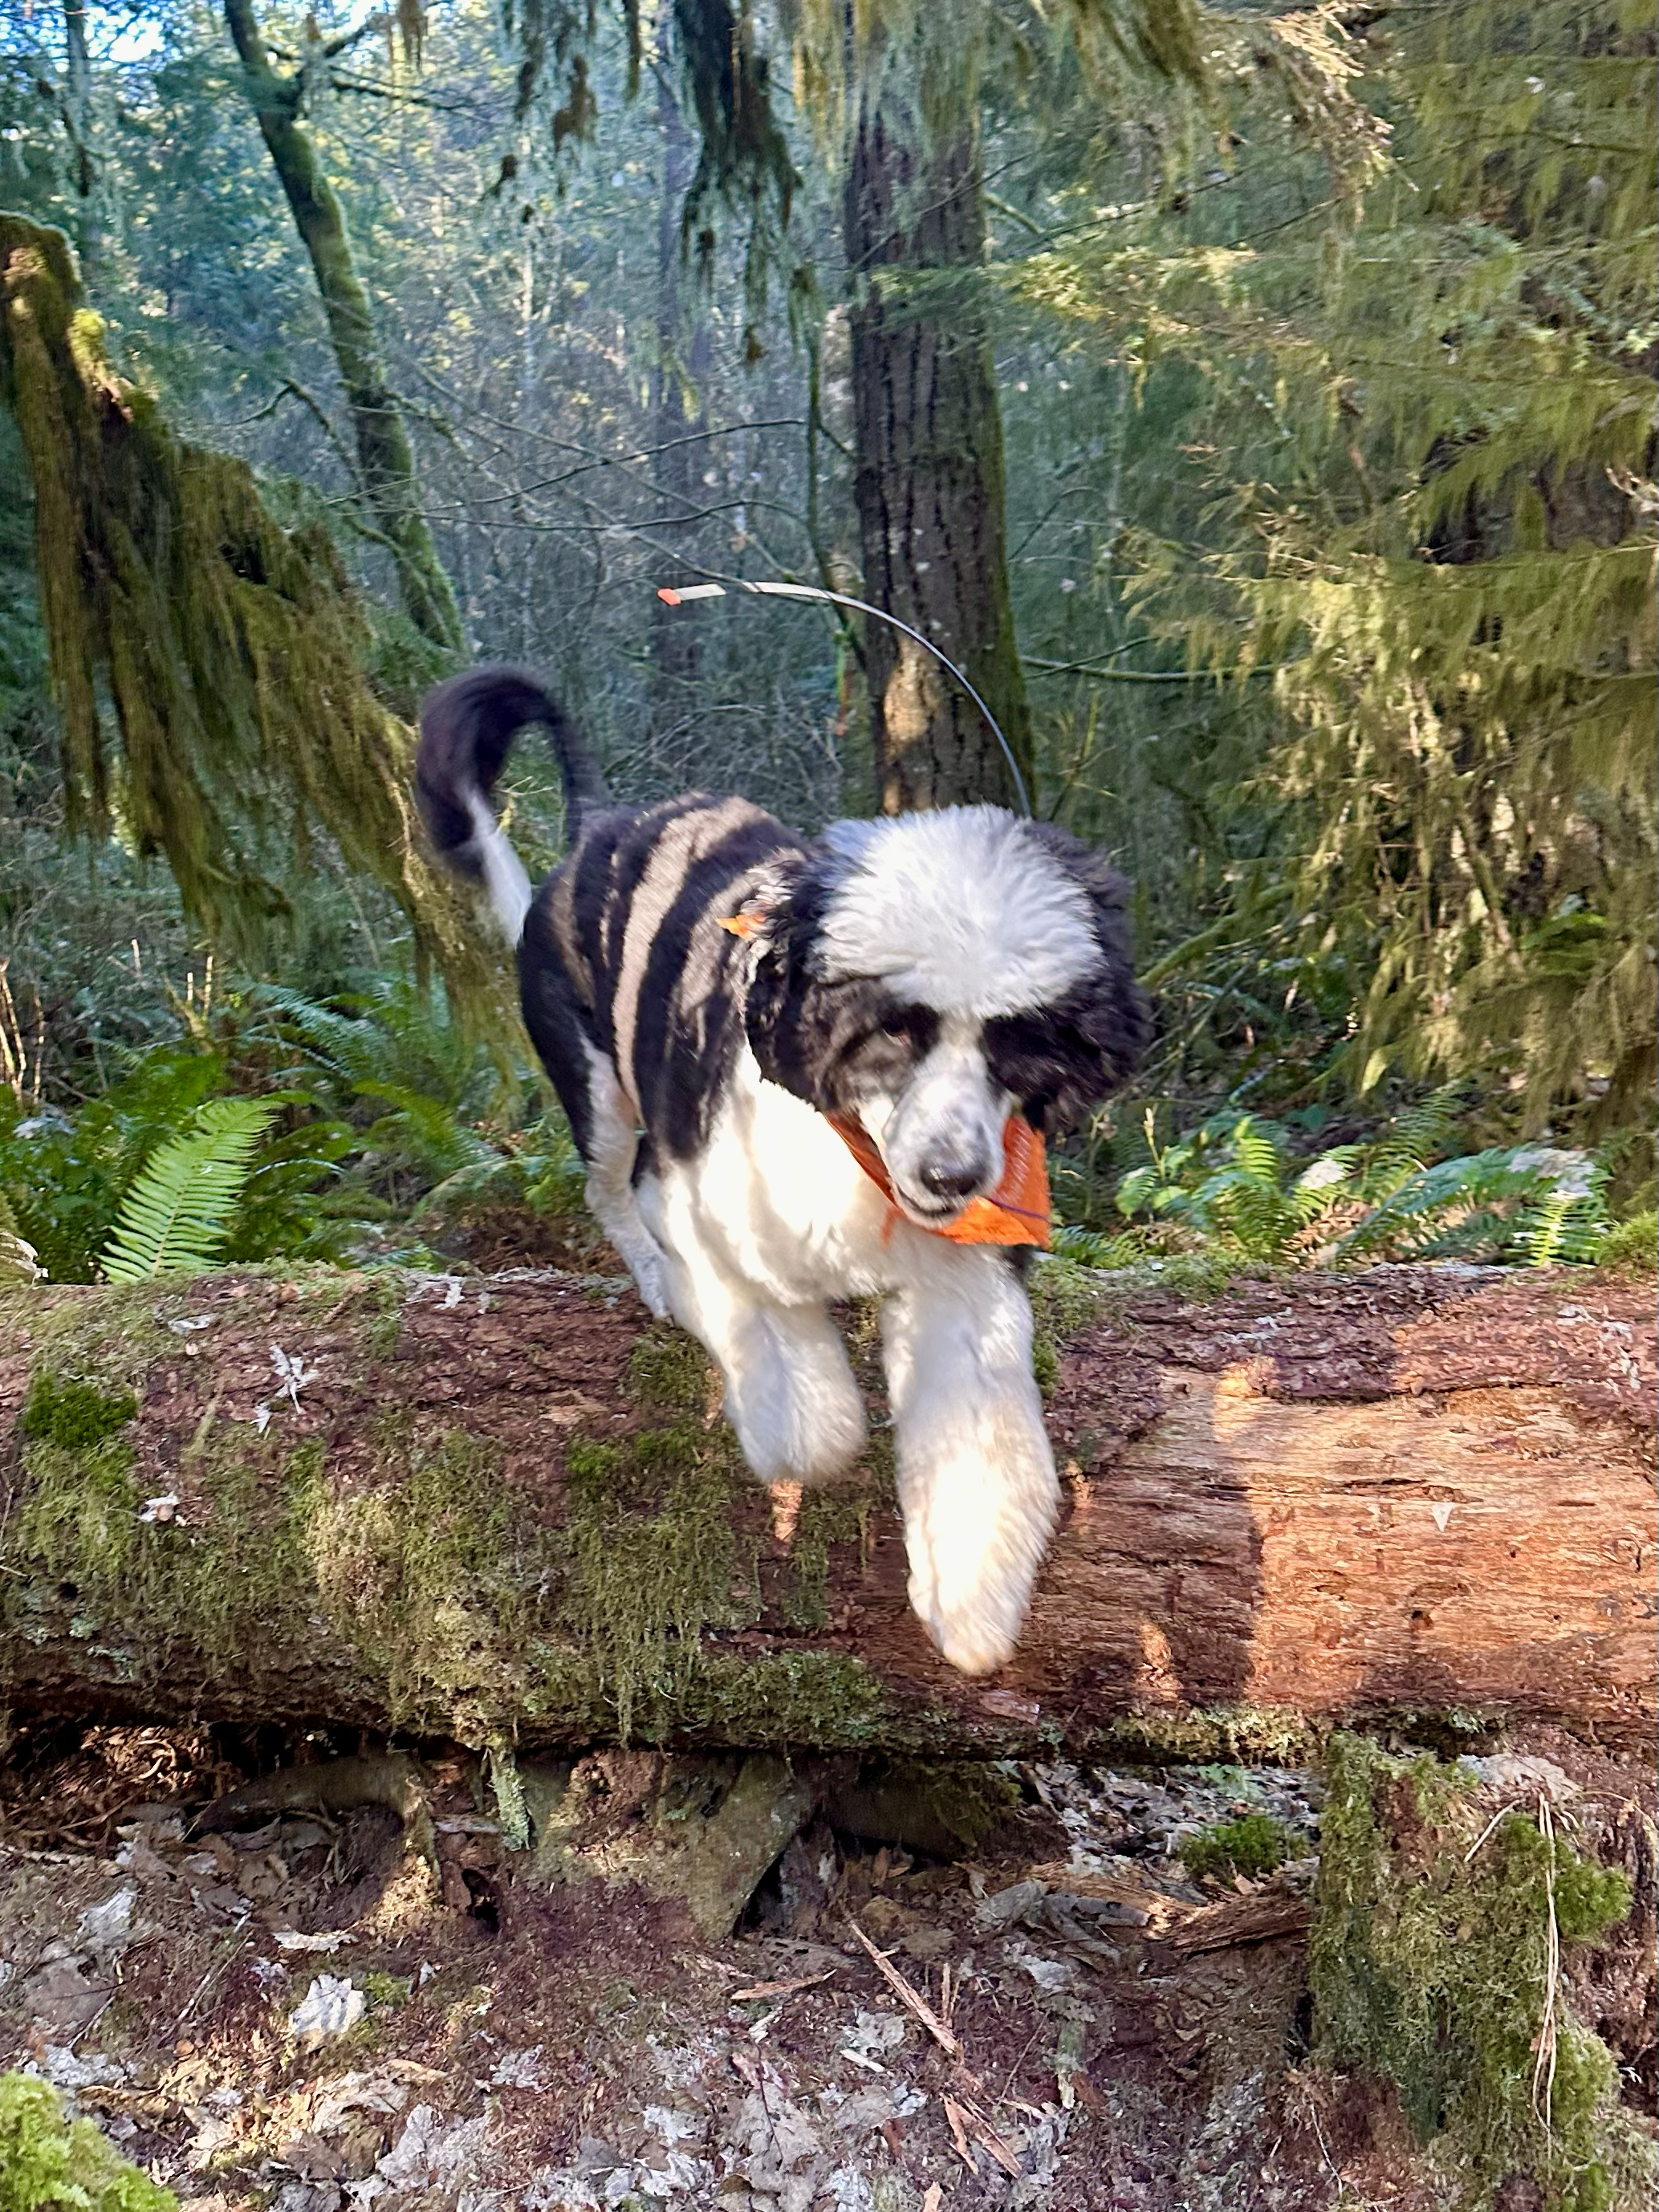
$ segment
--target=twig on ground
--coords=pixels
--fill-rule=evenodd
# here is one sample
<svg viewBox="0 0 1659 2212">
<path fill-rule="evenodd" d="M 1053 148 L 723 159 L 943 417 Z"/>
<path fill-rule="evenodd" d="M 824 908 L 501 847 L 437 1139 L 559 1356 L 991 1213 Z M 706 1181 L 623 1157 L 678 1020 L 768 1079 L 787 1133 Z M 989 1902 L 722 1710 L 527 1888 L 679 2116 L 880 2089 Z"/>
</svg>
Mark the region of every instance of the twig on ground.
<svg viewBox="0 0 1659 2212">
<path fill-rule="evenodd" d="M 964 2057 L 963 2045 L 941 2018 L 856 1923 L 849 1918 L 848 1926 L 888 1984 L 947 2055 L 961 2064 Z"/>
</svg>

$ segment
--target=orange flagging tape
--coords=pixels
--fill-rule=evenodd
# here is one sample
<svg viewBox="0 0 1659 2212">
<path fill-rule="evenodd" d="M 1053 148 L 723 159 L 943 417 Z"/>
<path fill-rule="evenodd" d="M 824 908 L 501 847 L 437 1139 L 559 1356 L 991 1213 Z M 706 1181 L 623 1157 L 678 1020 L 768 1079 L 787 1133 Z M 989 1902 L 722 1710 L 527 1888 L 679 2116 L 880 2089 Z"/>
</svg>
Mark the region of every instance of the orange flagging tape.
<svg viewBox="0 0 1659 2212">
<path fill-rule="evenodd" d="M 1042 1135 L 1019 1116 L 1010 1116 L 1004 1126 L 1004 1174 L 989 1195 L 973 1200 L 956 1221 L 927 1232 L 956 1243 L 1049 1247 L 1051 1240 L 1049 1194 Z M 864 1171 L 888 1200 L 892 1219 L 905 1218 L 894 1200 L 891 1183 L 878 1150 L 860 1122 L 849 1116 L 831 1115 L 828 1118 Z"/>
</svg>

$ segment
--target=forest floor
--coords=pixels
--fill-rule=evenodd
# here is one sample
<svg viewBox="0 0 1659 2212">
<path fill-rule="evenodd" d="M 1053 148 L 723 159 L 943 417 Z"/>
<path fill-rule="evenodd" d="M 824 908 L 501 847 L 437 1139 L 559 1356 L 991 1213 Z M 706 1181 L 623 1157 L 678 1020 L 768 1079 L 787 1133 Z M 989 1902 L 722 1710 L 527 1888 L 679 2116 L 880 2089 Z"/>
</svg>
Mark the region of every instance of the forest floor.
<svg viewBox="0 0 1659 2212">
<path fill-rule="evenodd" d="M 957 2212 L 1027 2205 L 1054 2212 L 1437 2211 L 1448 2199 L 1376 2101 L 1306 2062 L 1304 1936 L 1294 1927 L 1315 1862 L 1296 1859 L 1268 1884 L 1289 1934 L 1184 1952 L 1175 1937 L 1204 1901 L 1174 1853 L 1199 1826 L 1263 1810 L 1314 1842 L 1319 1784 L 1311 1773 L 1231 1768 L 1100 1772 L 1060 1764 L 1021 1769 L 1019 1799 L 971 1863 L 929 1861 L 818 1826 L 786 1855 L 728 1942 L 705 1942 L 678 1905 L 597 1881 L 549 1886 L 535 1853 L 508 1851 L 475 1761 L 460 1753 L 428 1759 L 438 1868 L 406 1851 L 400 1820 L 383 1805 L 204 1826 L 204 1804 L 306 1745 L 246 1744 L 239 1760 L 208 1735 L 111 1728 L 21 1735 L 0 1787 L 0 2063 L 41 2072 L 186 2205 L 301 2211 L 520 2212 L 653 2204 L 690 2212 Z M 614 1752 L 580 1763 L 571 1781 L 621 1825 L 638 1814 L 653 1759 Z M 1067 1861 L 1139 1904 L 1058 1893 L 1051 1877 Z"/>
</svg>

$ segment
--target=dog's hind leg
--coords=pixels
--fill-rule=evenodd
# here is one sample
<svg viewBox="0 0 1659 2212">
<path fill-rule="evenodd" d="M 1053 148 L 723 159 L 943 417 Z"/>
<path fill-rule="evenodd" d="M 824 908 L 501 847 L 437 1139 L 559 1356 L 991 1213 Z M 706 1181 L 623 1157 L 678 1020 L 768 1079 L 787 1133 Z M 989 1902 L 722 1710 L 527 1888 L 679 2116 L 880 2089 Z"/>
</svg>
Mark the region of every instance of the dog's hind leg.
<svg viewBox="0 0 1659 2212">
<path fill-rule="evenodd" d="M 632 1178 L 639 1141 L 635 1117 L 618 1080 L 613 1060 L 592 1042 L 589 1024 L 547 939 L 544 909 L 532 907 L 526 943 L 520 951 L 521 1000 L 527 1030 L 565 1110 L 574 1140 L 587 1170 L 586 1193 L 588 1206 L 629 1268 L 645 1303 L 659 1319 L 668 1315 L 661 1252 L 641 1218 Z"/>
<path fill-rule="evenodd" d="M 883 1310 L 885 1363 L 896 1435 L 898 1487 L 910 1567 L 910 1601 L 945 1657 L 965 1674 L 990 1673 L 1012 1656 L 1052 1529 L 1059 1488 L 1031 1364 L 1032 1324 L 1029 1300 L 1005 1256 L 993 1249 L 919 1248 L 913 1272 Z"/>
<path fill-rule="evenodd" d="M 587 1127 L 583 1151 L 587 1169 L 586 1202 L 629 1270 L 643 1301 L 656 1318 L 666 1318 L 670 1310 L 664 1254 L 641 1218 L 633 1182 L 639 1139 L 635 1122 L 608 1056 L 587 1044 Z"/>
</svg>

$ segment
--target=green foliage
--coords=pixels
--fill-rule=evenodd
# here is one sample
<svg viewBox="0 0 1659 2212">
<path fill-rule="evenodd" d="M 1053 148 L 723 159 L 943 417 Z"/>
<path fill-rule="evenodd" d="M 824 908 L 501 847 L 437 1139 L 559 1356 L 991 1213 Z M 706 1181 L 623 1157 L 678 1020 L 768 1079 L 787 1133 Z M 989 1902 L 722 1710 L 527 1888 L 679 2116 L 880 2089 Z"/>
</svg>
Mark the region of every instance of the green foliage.
<svg viewBox="0 0 1659 2212">
<path fill-rule="evenodd" d="M 301 1044 L 313 1073 L 326 1079 L 337 1111 L 370 1114 L 356 1143 L 380 1171 L 416 1182 L 422 1213 L 459 1211 L 485 1200 L 517 1200 L 538 1213 L 562 1216 L 580 1207 L 586 1173 L 561 1113 L 545 1109 L 517 1131 L 503 1132 L 500 1117 L 509 1103 L 496 1061 L 483 1047 L 463 1033 L 429 996 L 402 982 L 386 982 L 327 1006 L 275 986 L 258 994 Z"/>
<path fill-rule="evenodd" d="M 90 2119 L 68 2120 L 58 2090 L 43 2080 L 13 2071 L 0 2076 L 0 2212 L 178 2212 L 178 2198 L 120 2156 Z"/>
<path fill-rule="evenodd" d="M 1441 2137 L 1461 2202 L 1485 2205 L 1507 2173 L 1532 2174 L 1558 2212 L 1599 2212 L 1611 2202 L 1610 2169 L 1618 2156 L 1617 2069 L 1607 2046 L 1571 2017 L 1552 1958 L 1555 1946 L 1594 1942 L 1627 1915 L 1632 1895 L 1626 1877 L 1588 1861 L 1539 1816 L 1516 1807 L 1493 1819 L 1465 1767 L 1391 1757 L 1369 1741 L 1340 1734 L 1331 1739 L 1310 1962 L 1316 2053 L 1330 2064 L 1362 2070 L 1393 2083 L 1420 2139 Z"/>
<path fill-rule="evenodd" d="M 1148 404 L 1167 405 L 1183 374 L 1208 403 L 1188 412 L 1187 493 L 1131 519 L 1115 551 L 1148 627 L 1182 647 L 1189 665 L 1272 672 L 1279 726 L 1249 803 L 1279 811 L 1263 858 L 1288 900 L 1269 934 L 1260 908 L 1245 982 L 1278 1026 L 1294 997 L 1336 979 L 1352 1018 L 1335 1030 L 1332 1066 L 1360 1097 L 1395 1075 L 1469 1074 L 1511 1096 L 1526 1133 L 1572 1112 L 1589 1133 L 1650 1120 L 1655 1054 L 1654 523 L 1655 83 L 1651 9 L 1629 0 L 1588 14 L 1562 0 L 1462 0 L 1345 23 L 1303 13 L 1218 25 L 1217 81 L 1232 142 L 1249 148 L 1234 175 L 1182 176 L 1178 203 L 1123 189 L 1010 270 L 1010 282 L 1129 365 Z M 1240 794 L 1191 793 L 1203 844 Z"/>
<path fill-rule="evenodd" d="M 288 901 L 280 878 L 291 871 L 294 835 L 321 827 L 365 878 L 382 884 L 404 909 L 421 958 L 441 967 L 455 1001 L 501 1035 L 512 1032 L 501 971 L 471 909 L 422 851 L 409 804 L 413 733 L 374 696 L 361 672 L 368 628 L 329 535 L 315 519 L 284 527 L 246 464 L 177 440 L 152 394 L 118 375 L 106 359 L 103 325 L 84 303 L 78 271 L 63 234 L 18 216 L 0 216 L 0 250 L 13 297 L 0 329 L 0 397 L 15 416 L 33 479 L 41 610 L 51 647 L 68 827 L 102 841 L 115 826 L 137 851 L 164 853 L 185 904 L 219 943 L 257 958 Z M 101 680 L 118 700 L 123 749 L 112 762 L 94 701 Z"/>
<path fill-rule="evenodd" d="M 1428 1164 L 1455 1127 L 1455 1093 L 1448 1090 L 1393 1120 L 1370 1144 L 1333 1146 L 1308 1161 L 1297 1156 L 1293 1130 L 1282 1123 L 1224 1111 L 1176 1142 L 1160 1145 L 1152 1109 L 1143 1119 L 1146 1161 L 1131 1168 L 1117 1184 L 1115 1203 L 1121 1213 L 1178 1224 L 1222 1249 L 1261 1261 L 1470 1258 L 1541 1266 L 1599 1260 L 1612 1232 L 1606 1165 L 1581 1152 L 1535 1145 L 1492 1148 Z"/>
<path fill-rule="evenodd" d="M 262 1087 L 258 1069 L 216 1052 L 165 1043 L 136 1057 L 125 1076 L 69 1115 L 52 1109 L 21 1117 L 0 1092 L 0 1190 L 51 1280 L 90 1281 L 148 1164 L 221 1121 L 259 1123 L 258 1138 L 225 1225 L 218 1255 L 234 1262 L 279 1255 L 340 1256 L 366 1205 L 341 1218 L 331 1212 L 329 1188 L 356 1139 L 349 1127 L 320 1112 L 308 1095 L 284 1089 L 251 1100 L 224 1097 L 234 1076 Z M 216 1169 L 204 1181 L 216 1188 L 223 1174 Z"/>
<path fill-rule="evenodd" d="M 103 1273 L 112 1282 L 127 1283 L 164 1273 L 204 1272 L 216 1261 L 228 1237 L 231 1223 L 252 1175 L 257 1147 L 276 1109 L 269 1101 L 216 1098 L 198 1108 L 194 1127 L 169 1139 L 149 1155 L 123 1199 L 113 1236 L 102 1257 Z"/>
<path fill-rule="evenodd" d="M 1297 1851 L 1299 1839 L 1285 1824 L 1263 1813 L 1253 1812 L 1208 1826 L 1181 1844 L 1180 1855 L 1187 1871 L 1195 1880 L 1237 1875 L 1253 1878 L 1272 1873 Z"/>
<path fill-rule="evenodd" d="M 1598 1259 L 1602 1266 L 1633 1275 L 1650 1275 L 1659 1272 L 1659 1213 L 1650 1207 L 1629 1217 L 1612 1230 L 1601 1246 Z"/>
<path fill-rule="evenodd" d="M 515 1204 L 550 1218 L 580 1209 L 585 1173 L 561 1114 L 539 1109 L 517 1130 L 502 1127 L 514 1103 L 492 1055 L 448 1021 L 441 1003 L 405 982 L 386 981 L 328 1004 L 273 986 L 228 1000 L 189 1042 L 164 1042 L 133 1056 L 118 1079 L 68 1113 L 18 1114 L 9 1094 L 0 1090 L 0 1200 L 52 1280 L 91 1280 L 126 1208 L 138 1205 L 143 1179 L 160 1165 L 190 1182 L 188 1144 L 246 1153 L 246 1173 L 228 1212 L 220 1165 L 191 1186 L 211 1202 L 223 1233 L 214 1249 L 221 1261 L 400 1259 L 430 1265 L 431 1255 L 404 1219 L 441 1220 L 483 1202 Z M 258 1118 L 257 1142 L 248 1150 L 220 1132 Z"/>
</svg>

